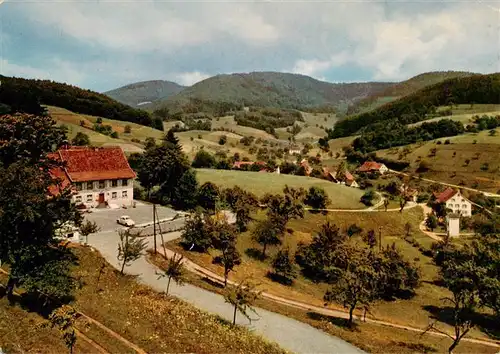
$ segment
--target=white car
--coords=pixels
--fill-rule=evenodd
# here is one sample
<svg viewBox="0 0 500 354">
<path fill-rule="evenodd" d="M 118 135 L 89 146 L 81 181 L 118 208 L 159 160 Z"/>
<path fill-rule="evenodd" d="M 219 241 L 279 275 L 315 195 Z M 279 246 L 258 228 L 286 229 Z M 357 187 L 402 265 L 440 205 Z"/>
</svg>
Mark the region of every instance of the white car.
<svg viewBox="0 0 500 354">
<path fill-rule="evenodd" d="M 132 227 L 136 224 L 135 223 L 129 216 L 125 215 L 124 215 L 117 219 L 117 223 L 128 227 Z"/>
</svg>

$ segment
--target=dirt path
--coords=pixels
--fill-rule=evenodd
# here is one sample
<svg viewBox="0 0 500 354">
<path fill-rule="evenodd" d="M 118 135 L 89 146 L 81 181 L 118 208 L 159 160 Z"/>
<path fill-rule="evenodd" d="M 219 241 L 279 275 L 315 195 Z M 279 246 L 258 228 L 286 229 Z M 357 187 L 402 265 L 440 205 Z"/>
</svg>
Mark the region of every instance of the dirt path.
<svg viewBox="0 0 500 354">
<path fill-rule="evenodd" d="M 106 332 L 113 337 L 117 339 L 135 351 L 140 354 L 147 354 L 147 352 L 140 348 L 117 333 L 107 327 L 98 321 L 90 317 L 79 311 L 75 307 L 75 309 L 80 316 L 89 322 L 94 324 Z M 104 349 L 104 348 L 94 341 L 78 330 L 76 330 L 76 334 L 91 345 L 100 353 L 110 353 Z M 4 270 L 0 268 L 0 272 L 6 275 L 10 274 Z M 16 295 L 20 296 L 20 294 L 14 291 Z"/>
<path fill-rule="evenodd" d="M 348 319 L 350 315 L 346 312 L 324 307 L 320 307 L 273 295 L 265 292 L 262 292 L 261 296 L 271 301 L 285 305 L 309 311 L 313 311 L 324 315 Z M 188 259 L 184 258 L 184 264 L 187 270 L 198 274 L 220 284 L 224 284 L 224 278 L 221 276 L 207 269 L 202 267 Z M 397 324 L 368 317 L 364 318 L 368 322 L 380 325 L 407 330 L 418 333 L 423 333 L 425 329 L 402 325 Z M 465 338 L 462 340 L 466 341 L 500 348 L 500 341 L 476 339 L 470 338 Z M 438 332 L 430 331 L 428 333 L 435 336 L 446 337 L 446 335 Z M 172 257 L 175 253 L 175 252 L 167 248 L 167 256 Z M 236 285 L 236 283 L 228 279 L 228 284 Z M 354 318 L 360 319 L 359 315 Z"/>
</svg>

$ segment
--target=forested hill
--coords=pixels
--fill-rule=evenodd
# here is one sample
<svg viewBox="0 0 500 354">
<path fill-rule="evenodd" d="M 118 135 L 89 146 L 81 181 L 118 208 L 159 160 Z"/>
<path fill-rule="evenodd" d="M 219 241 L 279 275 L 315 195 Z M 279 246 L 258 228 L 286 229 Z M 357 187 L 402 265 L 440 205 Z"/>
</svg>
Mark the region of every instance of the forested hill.
<svg viewBox="0 0 500 354">
<path fill-rule="evenodd" d="M 122 103 L 135 107 L 139 105 L 146 107 L 150 103 L 160 99 L 164 99 L 174 95 L 187 88 L 174 82 L 161 80 L 155 80 L 151 81 L 147 81 L 139 82 L 127 85 L 110 91 L 104 92 L 104 94 Z"/>
<path fill-rule="evenodd" d="M 423 73 L 401 82 L 382 91 L 359 101 L 350 106 L 347 111 L 348 115 L 363 113 L 377 108 L 385 104 L 409 95 L 428 86 L 430 86 L 444 81 L 448 79 L 472 76 L 478 73 L 455 71 L 442 71 L 440 72 L 431 72 Z"/>
<path fill-rule="evenodd" d="M 155 101 L 155 109 L 168 108 L 171 112 L 180 111 L 204 111 L 220 104 L 230 107 L 255 106 L 266 107 L 304 109 L 321 106 L 337 107 L 341 105 L 345 105 L 374 94 L 394 84 L 374 82 L 366 83 L 342 83 L 336 84 L 320 81 L 307 76 L 295 74 L 274 72 L 253 72 L 214 76 L 185 89 L 180 93 L 165 100 Z"/>
<path fill-rule="evenodd" d="M 362 130 L 366 131 L 370 130 L 370 125 L 380 122 L 387 121 L 393 119 L 398 119 L 400 123 L 405 124 L 415 123 L 436 115 L 436 111 L 437 107 L 453 104 L 500 104 L 500 73 L 485 75 L 476 75 L 451 79 L 425 88 L 398 100 L 384 105 L 372 111 L 356 115 L 336 123 L 334 129 L 330 130 L 328 136 L 330 138 L 337 138 L 352 135 Z"/>
<path fill-rule="evenodd" d="M 17 78 L 0 76 L 0 111 L 14 111 L 39 114 L 40 104 L 52 105 L 64 108 L 77 113 L 86 114 L 123 121 L 127 121 L 162 129 L 162 124 L 161 120 L 153 119 L 148 112 L 127 106 L 99 93 L 69 85 L 46 80 L 38 80 Z"/>
</svg>

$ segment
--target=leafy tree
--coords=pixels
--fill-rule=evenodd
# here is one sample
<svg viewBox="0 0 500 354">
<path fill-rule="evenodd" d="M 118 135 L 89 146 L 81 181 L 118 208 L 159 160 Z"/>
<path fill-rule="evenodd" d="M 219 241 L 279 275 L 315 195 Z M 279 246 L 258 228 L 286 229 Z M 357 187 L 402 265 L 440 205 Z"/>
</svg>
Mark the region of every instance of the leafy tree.
<svg viewBox="0 0 500 354">
<path fill-rule="evenodd" d="M 365 192 L 360 199 L 360 202 L 366 205 L 367 206 L 372 206 L 373 204 L 373 200 L 375 199 L 376 195 L 374 191 L 372 190 L 368 190 L 370 191 Z"/>
<path fill-rule="evenodd" d="M 226 135 L 222 135 L 220 138 L 218 143 L 220 144 L 218 145 L 225 145 L 227 141 L 227 137 Z"/>
<path fill-rule="evenodd" d="M 126 134 L 130 134 L 131 132 L 131 126 L 129 125 L 125 125 L 124 129 L 124 133 Z"/>
<path fill-rule="evenodd" d="M 205 217 L 200 211 L 196 211 L 187 218 L 184 228 L 181 235 L 181 242 L 185 248 L 202 252 L 206 252 L 210 248 L 212 244 L 212 240 L 210 232 L 205 221 L 209 221 L 209 218 Z M 207 223 L 210 225 L 210 222 Z"/>
<path fill-rule="evenodd" d="M 250 321 L 251 321 L 251 318 L 247 311 L 250 311 L 258 315 L 254 308 L 252 306 L 254 302 L 258 299 L 262 291 L 257 291 L 257 286 L 247 281 L 243 280 L 235 287 L 234 286 L 228 287 L 224 296 L 225 302 L 230 304 L 234 307 L 233 320 L 233 326 L 236 322 L 236 315 L 238 311 Z"/>
<path fill-rule="evenodd" d="M 263 246 L 262 253 L 262 257 L 265 258 L 266 256 L 266 250 L 268 245 L 277 245 L 281 244 L 280 234 L 280 230 L 274 222 L 268 218 L 262 221 L 258 222 L 252 234 L 252 239 L 258 243 Z"/>
<path fill-rule="evenodd" d="M 223 197 L 225 201 L 230 207 L 232 212 L 236 214 L 236 224 L 240 232 L 246 231 L 248 223 L 252 220 L 251 213 L 255 210 L 258 205 L 258 201 L 256 196 L 251 193 L 242 190 L 238 185 L 233 188 L 228 188 L 223 191 Z"/>
<path fill-rule="evenodd" d="M 199 187 L 198 182 L 196 177 L 196 173 L 193 169 L 189 169 L 182 175 L 177 184 L 174 188 L 172 192 L 171 201 L 172 206 L 177 209 L 184 210 L 190 210 L 195 208 L 197 204 L 198 191 Z"/>
<path fill-rule="evenodd" d="M 299 244 L 296 254 L 296 262 L 301 266 L 303 274 L 313 280 L 328 282 L 332 281 L 331 274 L 329 270 L 335 263 L 335 251 L 341 244 L 347 240 L 347 235 L 341 232 L 340 228 L 329 222 L 322 225 L 320 231 L 315 235 L 314 235 L 311 243 L 307 245 L 302 243 Z"/>
<path fill-rule="evenodd" d="M 117 258 L 120 263 L 121 261 L 121 268 L 120 272 L 123 276 L 125 266 L 129 266 L 132 262 L 138 259 L 142 256 L 145 249 L 147 245 L 146 241 L 140 236 L 140 231 L 136 231 L 128 228 L 119 232 L 120 241 L 118 245 L 118 253 Z"/>
<path fill-rule="evenodd" d="M 412 225 L 408 222 L 407 222 L 404 227 L 405 229 L 405 235 L 408 239 L 411 235 L 412 231 Z"/>
<path fill-rule="evenodd" d="M 79 316 L 78 312 L 72 307 L 67 305 L 63 305 L 52 312 L 49 316 L 47 324 L 44 324 L 44 326 L 50 325 L 51 328 L 57 328 L 61 334 L 65 344 L 68 349 L 70 354 L 73 354 L 73 349 L 76 343 L 77 339 L 75 323 Z"/>
<path fill-rule="evenodd" d="M 179 285 L 183 285 L 185 278 L 185 269 L 183 263 L 183 256 L 175 254 L 169 258 L 167 256 L 167 264 L 165 269 L 163 273 L 159 274 L 159 279 L 164 277 L 168 278 L 166 293 L 168 296 L 170 283 L 172 279 Z"/>
<path fill-rule="evenodd" d="M 330 201 L 324 189 L 316 186 L 311 186 L 309 190 L 305 199 L 305 203 L 315 209 L 326 209 L 326 208 Z"/>
<path fill-rule="evenodd" d="M 360 305 L 367 307 L 377 299 L 379 280 L 379 275 L 375 270 L 371 263 L 370 251 L 365 248 L 348 243 L 344 243 L 341 247 L 337 248 L 334 256 L 338 265 L 330 270 L 331 276 L 335 281 L 331 287 L 325 294 L 324 299 L 328 302 L 337 302 L 349 309 L 349 318 L 348 323 L 352 327 L 354 310 Z"/>
<path fill-rule="evenodd" d="M 432 232 L 438 226 L 438 222 L 437 217 L 433 214 L 429 213 L 425 221 L 427 228 L 429 228 Z"/>
<path fill-rule="evenodd" d="M 211 182 L 205 182 L 200 188 L 198 194 L 198 204 L 206 210 L 211 212 L 215 212 L 216 205 L 220 200 L 220 193 L 219 189 L 216 185 Z"/>
<path fill-rule="evenodd" d="M 280 277 L 286 284 L 291 284 L 296 276 L 296 271 L 288 249 L 279 250 L 273 260 L 272 265 L 274 273 Z"/>
<path fill-rule="evenodd" d="M 267 196 L 267 200 L 265 202 L 268 208 L 267 213 L 268 217 L 274 224 L 278 226 L 279 232 L 284 233 L 287 222 L 291 219 L 303 218 L 304 214 L 304 209 L 303 202 L 305 198 L 305 190 L 302 188 L 296 189 L 285 186 L 283 196 L 277 195 L 271 195 Z"/>
<path fill-rule="evenodd" d="M 82 216 L 71 203 L 71 191 L 62 187 L 49 171 L 61 166 L 58 162 L 49 158 L 48 154 L 54 149 L 64 144 L 65 136 L 50 117 L 21 114 L 0 116 L 0 172 L 2 176 L 0 180 L 0 262 L 10 265 L 10 273 L 7 285 L 7 295 L 11 296 L 16 286 L 22 286 L 28 293 L 41 291 L 54 298 L 67 299 L 76 284 L 69 272 L 71 265 L 75 263 L 75 258 L 69 250 L 59 245 L 55 233 L 63 224 L 70 223 L 80 227 Z"/>
<path fill-rule="evenodd" d="M 74 138 L 72 140 L 72 145 L 81 146 L 85 146 L 90 145 L 90 140 L 88 135 L 84 133 L 80 132 L 78 132 Z"/>
<path fill-rule="evenodd" d="M 224 286 L 227 286 L 227 282 L 229 274 L 234 268 L 237 264 L 238 266 L 241 262 L 241 258 L 240 254 L 236 248 L 235 244 L 231 244 L 226 247 L 222 248 L 221 252 L 223 253 L 219 257 L 219 262 L 223 265 L 224 269 Z"/>
<path fill-rule="evenodd" d="M 385 211 L 387 212 L 389 204 L 390 204 L 390 201 L 386 198 L 385 198 L 383 203 Z"/>
<path fill-rule="evenodd" d="M 192 167 L 197 168 L 214 168 L 217 162 L 214 156 L 210 153 L 209 152 L 202 149 L 197 152 L 192 163 Z"/>
<path fill-rule="evenodd" d="M 98 227 L 96 223 L 88 220 L 86 222 L 82 223 L 82 225 L 80 227 L 80 232 L 85 238 L 85 244 L 88 244 L 88 235 L 95 233 L 100 231 L 100 227 Z"/>
<path fill-rule="evenodd" d="M 101 117 L 98 117 L 96 120 L 96 124 L 102 124 L 103 122 Z"/>
</svg>

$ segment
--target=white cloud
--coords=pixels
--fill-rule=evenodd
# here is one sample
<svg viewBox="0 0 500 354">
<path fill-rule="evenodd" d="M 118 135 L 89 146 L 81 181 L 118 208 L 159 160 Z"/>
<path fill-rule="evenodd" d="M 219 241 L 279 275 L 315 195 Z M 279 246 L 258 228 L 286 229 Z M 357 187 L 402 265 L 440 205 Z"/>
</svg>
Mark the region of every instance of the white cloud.
<svg viewBox="0 0 500 354">
<path fill-rule="evenodd" d="M 174 81 L 182 85 L 186 86 L 190 86 L 196 83 L 206 79 L 212 76 L 198 71 L 193 71 L 195 72 L 187 72 L 181 73 L 174 75 L 175 79 Z"/>
<path fill-rule="evenodd" d="M 295 64 L 292 70 L 293 73 L 297 73 L 314 77 L 319 73 L 320 73 L 331 67 L 330 61 L 322 61 L 314 59 L 309 60 L 299 59 Z"/>
<path fill-rule="evenodd" d="M 85 76 L 84 74 L 79 71 L 70 63 L 61 60 L 56 58 L 51 61 L 49 65 L 43 68 L 44 69 L 31 66 L 21 65 L 13 63 L 5 59 L 0 59 L 0 73 L 7 76 L 13 76 L 26 78 L 39 79 L 52 80 L 76 85 L 82 82 Z"/>
</svg>

